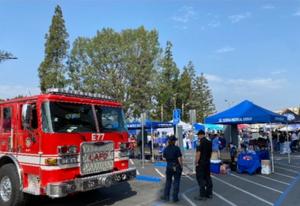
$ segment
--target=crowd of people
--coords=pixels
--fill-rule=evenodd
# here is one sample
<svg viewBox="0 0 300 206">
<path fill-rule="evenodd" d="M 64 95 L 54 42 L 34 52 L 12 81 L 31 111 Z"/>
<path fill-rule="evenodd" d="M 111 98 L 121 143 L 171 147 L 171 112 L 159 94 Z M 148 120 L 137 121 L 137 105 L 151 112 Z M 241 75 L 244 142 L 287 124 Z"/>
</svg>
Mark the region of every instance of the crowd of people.
<svg viewBox="0 0 300 206">
<path fill-rule="evenodd" d="M 274 147 L 275 150 L 280 152 L 282 154 L 289 152 L 288 150 L 289 148 L 292 153 L 298 151 L 300 148 L 299 142 L 300 138 L 300 131 L 298 130 L 299 131 L 286 132 L 280 131 L 276 131 L 272 133 L 272 136 Z M 285 148 L 288 147 L 288 149 Z"/>
<path fill-rule="evenodd" d="M 146 159 L 152 157 L 152 153 L 154 153 L 155 158 L 162 158 L 163 150 L 167 147 L 168 143 L 168 138 L 170 135 L 165 134 L 161 134 L 154 132 L 150 134 L 144 129 L 144 135 L 141 131 L 136 135 L 130 135 L 129 139 L 130 145 L 130 153 L 131 158 L 142 158 L 142 144 L 144 143 L 144 152 Z M 220 150 L 223 150 L 227 145 L 225 137 L 224 139 L 224 134 L 220 131 L 215 131 L 213 132 L 208 132 L 207 135 L 209 139 L 211 139 L 212 143 L 213 159 L 220 158 Z M 196 149 L 198 141 L 197 136 L 194 131 L 190 130 L 183 133 L 183 149 L 185 150 Z M 141 139 L 144 138 L 144 141 Z"/>
<path fill-rule="evenodd" d="M 300 148 L 299 142 L 300 138 L 300 131 L 290 131 L 292 132 L 280 131 L 276 130 L 271 132 L 264 132 L 262 131 L 258 133 L 254 133 L 246 131 L 242 131 L 239 136 L 240 138 L 240 145 L 242 149 L 257 150 L 266 149 L 270 148 L 270 141 L 269 137 L 271 133 L 274 151 L 279 152 L 283 154 L 290 152 L 295 152 L 299 150 Z"/>
<path fill-rule="evenodd" d="M 287 144 L 292 152 L 299 150 L 300 131 L 294 132 L 284 132 L 280 131 L 266 132 L 261 131 L 255 133 L 247 131 L 240 131 L 239 136 L 239 145 L 236 145 L 231 142 L 227 143 L 222 132 L 205 133 L 205 132 L 201 130 L 195 135 L 193 131 L 188 131 L 184 133 L 183 138 L 184 149 L 187 150 L 192 149 L 196 149 L 195 163 L 196 177 L 200 188 L 199 195 L 195 199 L 202 201 L 212 197 L 212 187 L 213 187 L 210 176 L 210 168 L 211 160 L 216 159 L 220 159 L 220 151 L 227 147 L 230 150 L 231 162 L 234 162 L 238 151 L 248 151 L 259 152 L 264 150 L 267 151 L 271 147 L 270 137 L 272 137 L 273 146 L 274 150 L 282 153 L 286 150 L 284 148 Z M 133 152 L 131 156 L 141 158 L 142 154 L 142 145 L 144 141 L 144 148 L 148 148 L 152 157 L 152 148 L 159 151 L 162 159 L 166 160 L 167 164 L 166 169 L 166 180 L 164 192 L 161 198 L 166 201 L 170 201 L 170 191 L 173 184 L 173 189 L 172 198 L 174 202 L 179 202 L 178 195 L 180 184 L 180 179 L 183 167 L 183 162 L 181 150 L 175 143 L 178 140 L 172 135 L 167 136 L 165 141 L 157 141 L 158 138 L 162 138 L 156 133 L 149 135 L 145 130 L 143 135 L 141 131 L 137 136 L 131 135 L 129 140 Z M 134 151 L 138 151 L 137 155 Z"/>
</svg>

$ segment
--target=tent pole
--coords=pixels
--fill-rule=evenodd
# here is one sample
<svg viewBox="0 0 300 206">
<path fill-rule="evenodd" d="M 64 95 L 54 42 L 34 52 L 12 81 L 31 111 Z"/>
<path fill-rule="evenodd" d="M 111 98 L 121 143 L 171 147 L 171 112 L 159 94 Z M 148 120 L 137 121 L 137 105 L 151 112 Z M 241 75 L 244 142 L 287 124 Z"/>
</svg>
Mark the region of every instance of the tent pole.
<svg viewBox="0 0 300 206">
<path fill-rule="evenodd" d="M 142 148 L 142 158 L 141 156 L 142 162 L 142 168 L 144 168 L 145 164 L 145 147 L 144 143 L 145 145 L 144 136 L 144 128 L 145 130 L 144 126 L 145 118 L 145 113 L 142 113 L 141 117 L 142 129 L 141 127 L 142 131 L 142 146 L 141 144 Z"/>
<path fill-rule="evenodd" d="M 288 133 L 288 122 L 286 125 L 286 129 L 287 141 L 290 142 L 290 139 Z M 290 152 L 291 152 L 289 148 L 288 153 L 288 162 L 290 165 L 291 161 L 291 157 Z"/>
<path fill-rule="evenodd" d="M 151 152 L 152 150 L 151 154 L 152 158 L 151 156 L 152 162 L 154 162 L 154 139 L 153 128 L 151 124 Z"/>
<path fill-rule="evenodd" d="M 271 146 L 271 159 L 272 169 L 272 173 L 276 172 L 275 171 L 274 166 L 274 151 L 273 144 L 272 133 L 271 131 L 269 135 L 269 139 Z M 272 132 L 272 127 L 271 130 Z M 270 124 L 271 126 L 271 123 Z"/>
</svg>

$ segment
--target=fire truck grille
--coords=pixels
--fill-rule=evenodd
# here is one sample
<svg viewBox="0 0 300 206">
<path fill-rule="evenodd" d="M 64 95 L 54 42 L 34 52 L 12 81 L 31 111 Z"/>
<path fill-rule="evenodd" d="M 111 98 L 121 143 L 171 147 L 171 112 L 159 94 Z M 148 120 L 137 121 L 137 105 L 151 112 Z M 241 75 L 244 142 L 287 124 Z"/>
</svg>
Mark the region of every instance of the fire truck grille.
<svg viewBox="0 0 300 206">
<path fill-rule="evenodd" d="M 84 175 L 92 174 L 107 171 L 113 170 L 114 164 L 114 146 L 113 142 L 93 142 L 89 143 L 84 143 L 81 145 L 80 166 L 81 174 Z"/>
</svg>

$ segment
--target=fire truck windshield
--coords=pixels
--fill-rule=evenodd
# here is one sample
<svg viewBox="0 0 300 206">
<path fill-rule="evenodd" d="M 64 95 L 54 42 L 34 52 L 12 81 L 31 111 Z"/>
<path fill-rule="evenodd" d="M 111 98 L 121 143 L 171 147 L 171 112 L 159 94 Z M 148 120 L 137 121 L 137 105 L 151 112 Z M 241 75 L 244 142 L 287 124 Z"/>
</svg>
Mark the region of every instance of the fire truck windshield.
<svg viewBox="0 0 300 206">
<path fill-rule="evenodd" d="M 57 132 L 60 133 L 67 133 L 90 132 L 120 131 L 126 130 L 124 123 L 124 117 L 123 112 L 121 108 L 110 107 L 96 106 L 88 104 L 83 104 L 60 102 L 45 102 L 42 107 L 43 131 L 49 133 Z M 97 131 L 97 126 L 95 125 L 99 125 L 99 131 Z M 95 109 L 95 113 L 94 114 L 93 109 Z M 98 121 L 98 124 L 95 122 Z"/>
</svg>

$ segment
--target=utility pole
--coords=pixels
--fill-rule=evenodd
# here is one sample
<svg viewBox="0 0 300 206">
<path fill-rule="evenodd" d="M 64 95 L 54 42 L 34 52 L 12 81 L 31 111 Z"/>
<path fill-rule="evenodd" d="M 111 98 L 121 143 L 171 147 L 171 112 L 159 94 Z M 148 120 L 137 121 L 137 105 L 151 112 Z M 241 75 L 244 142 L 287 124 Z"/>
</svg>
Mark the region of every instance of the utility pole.
<svg viewBox="0 0 300 206">
<path fill-rule="evenodd" d="M 174 98 L 174 111 L 176 108 L 176 96 L 172 97 Z"/>
</svg>

